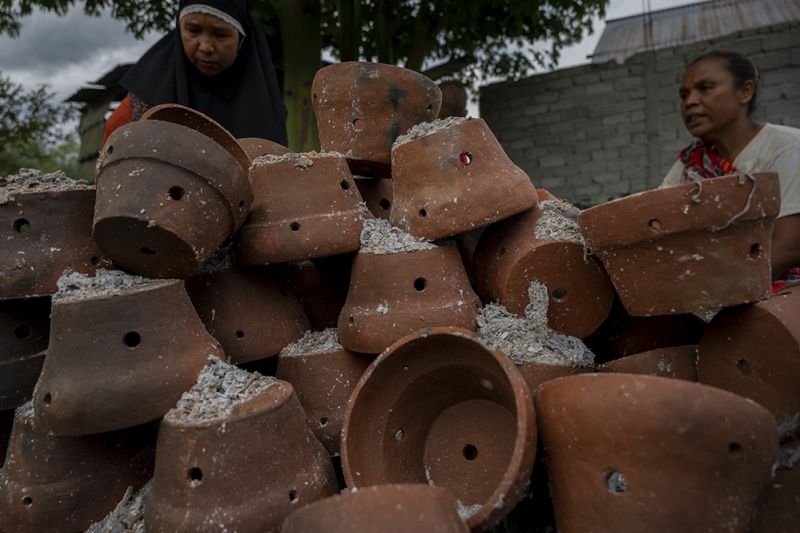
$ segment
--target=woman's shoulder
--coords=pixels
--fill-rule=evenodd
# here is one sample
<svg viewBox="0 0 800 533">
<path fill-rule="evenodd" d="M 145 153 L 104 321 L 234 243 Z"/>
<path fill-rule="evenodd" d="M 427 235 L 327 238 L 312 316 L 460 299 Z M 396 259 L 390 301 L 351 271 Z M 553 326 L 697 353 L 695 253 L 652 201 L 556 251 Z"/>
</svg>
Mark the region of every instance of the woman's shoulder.
<svg viewBox="0 0 800 533">
<path fill-rule="evenodd" d="M 792 126 L 779 125 L 766 123 L 762 131 L 764 142 L 774 145 L 774 148 L 795 146 L 800 148 L 800 128 L 790 127 Z"/>
</svg>

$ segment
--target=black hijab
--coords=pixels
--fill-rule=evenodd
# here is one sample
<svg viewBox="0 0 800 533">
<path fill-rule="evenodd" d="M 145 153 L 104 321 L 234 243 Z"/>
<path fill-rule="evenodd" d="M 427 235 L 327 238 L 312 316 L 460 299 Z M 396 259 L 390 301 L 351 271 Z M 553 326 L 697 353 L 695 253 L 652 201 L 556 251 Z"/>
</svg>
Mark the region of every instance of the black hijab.
<svg viewBox="0 0 800 533">
<path fill-rule="evenodd" d="M 285 124 L 287 114 L 281 98 L 268 46 L 265 38 L 248 11 L 247 0 L 180 0 L 179 11 L 188 5 L 204 4 L 222 11 L 237 20 L 246 33 L 234 64 L 227 70 L 215 76 L 205 76 L 184 56 L 179 27 L 171 31 L 150 48 L 122 79 L 120 84 L 147 104 L 178 103 L 200 111 L 218 122 L 236 138 L 251 137 L 265 138 L 286 145 L 287 139 Z"/>
</svg>

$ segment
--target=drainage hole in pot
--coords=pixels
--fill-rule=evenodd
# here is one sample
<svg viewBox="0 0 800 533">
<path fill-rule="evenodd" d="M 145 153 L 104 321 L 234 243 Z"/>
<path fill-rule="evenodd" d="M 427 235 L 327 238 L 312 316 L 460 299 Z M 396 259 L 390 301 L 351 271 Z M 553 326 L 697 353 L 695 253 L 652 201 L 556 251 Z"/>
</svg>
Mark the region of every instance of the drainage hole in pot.
<svg viewBox="0 0 800 533">
<path fill-rule="evenodd" d="M 99 263 L 100 262 L 99 257 L 95 256 L 93 256 L 90 258 L 90 262 L 93 266 L 97 266 Z"/>
<path fill-rule="evenodd" d="M 419 216 L 424 217 L 428 216 L 427 215 L 427 212 L 425 208 L 419 210 Z"/>
<path fill-rule="evenodd" d="M 729 447 L 728 447 L 730 455 L 735 455 L 742 451 L 742 445 L 735 441 L 733 441 L 729 443 Z"/>
<path fill-rule="evenodd" d="M 432 104 L 429 104 L 427 107 L 427 111 L 431 111 L 432 109 Z"/>
<path fill-rule="evenodd" d="M 606 481 L 609 491 L 613 493 L 622 493 L 627 491 L 627 483 L 622 473 L 611 470 L 606 476 Z"/>
<path fill-rule="evenodd" d="M 552 292 L 552 297 L 554 301 L 559 302 L 563 300 L 566 297 L 567 291 L 565 288 L 560 287 L 555 289 Z"/>
<path fill-rule="evenodd" d="M 182 199 L 185 193 L 185 191 L 182 187 L 178 186 L 173 186 L 168 190 L 169 196 L 172 200 L 178 201 Z"/>
<path fill-rule="evenodd" d="M 340 183 L 340 187 L 344 190 L 346 191 L 350 189 L 350 186 L 347 180 L 342 180 Z"/>
<path fill-rule="evenodd" d="M 762 249 L 761 245 L 759 243 L 755 243 L 750 246 L 749 253 L 749 258 L 755 260 L 755 259 L 759 259 L 761 255 Z"/>
<path fill-rule="evenodd" d="M 30 230 L 30 224 L 28 220 L 23 218 L 19 218 L 21 219 L 16 219 L 13 223 L 13 227 L 14 231 L 21 234 L 27 234 Z"/>
<path fill-rule="evenodd" d="M 395 434 L 395 439 L 399 442 L 403 441 L 405 438 L 405 433 L 403 429 L 398 429 Z"/>
<path fill-rule="evenodd" d="M 385 198 L 382 198 L 379 202 L 379 206 L 384 210 L 389 210 L 391 206 L 391 204 L 389 200 Z"/>
<path fill-rule="evenodd" d="M 476 459 L 478 455 L 478 448 L 471 444 L 467 444 L 463 449 L 462 452 L 465 459 L 472 461 Z"/>
<path fill-rule="evenodd" d="M 244 331 L 240 330 L 237 330 L 235 333 L 236 338 L 238 339 L 242 339 L 245 335 Z"/>
<path fill-rule="evenodd" d="M 298 231 L 300 228 L 301 227 L 299 223 L 295 222 L 294 222 L 290 224 L 290 227 L 291 231 Z"/>
<path fill-rule="evenodd" d="M 471 164 L 473 157 L 471 153 L 466 151 L 465 151 L 460 154 L 459 159 L 462 164 L 466 166 Z"/>
<path fill-rule="evenodd" d="M 27 507 L 29 507 L 32 505 L 33 501 L 32 497 L 30 496 L 24 496 L 22 499 L 22 504 Z"/>
<path fill-rule="evenodd" d="M 506 251 L 506 247 L 502 247 L 498 250 L 497 255 L 498 259 L 499 258 L 505 255 Z"/>
<path fill-rule="evenodd" d="M 156 255 L 156 251 L 144 246 L 140 248 L 140 252 L 144 255 L 148 255 L 151 256 Z"/>
<path fill-rule="evenodd" d="M 356 131 L 362 131 L 364 128 L 363 122 L 358 118 L 354 118 L 352 121 L 353 129 Z"/>
<path fill-rule="evenodd" d="M 661 222 L 657 219 L 651 219 L 648 223 L 648 227 L 653 231 L 659 231 L 661 228 Z"/>
<path fill-rule="evenodd" d="M 245 206 L 245 202 L 244 200 L 240 200 L 238 205 L 241 209 L 242 208 Z"/>
<path fill-rule="evenodd" d="M 354 325 L 355 319 L 354 321 L 354 316 L 350 316 L 348 319 L 348 324 L 350 325 Z"/>
<path fill-rule="evenodd" d="M 420 277 L 420 278 L 415 279 L 413 283 L 415 289 L 419 292 L 421 292 L 425 290 L 427 283 L 425 278 Z"/>
<path fill-rule="evenodd" d="M 750 374 L 751 370 L 749 363 L 746 358 L 742 357 L 742 358 L 737 359 L 736 364 L 737 368 L 743 373 L 746 374 Z"/>
<path fill-rule="evenodd" d="M 197 467 L 192 467 L 187 472 L 187 479 L 191 486 L 197 486 L 202 482 L 203 478 L 203 473 L 201 469 Z"/>
<path fill-rule="evenodd" d="M 52 397 L 50 393 L 48 391 L 43 397 L 43 403 L 46 405 L 50 405 L 52 401 Z"/>
<path fill-rule="evenodd" d="M 109 145 L 107 149 L 107 154 L 109 155 L 113 154 L 114 149 L 113 145 Z"/>
<path fill-rule="evenodd" d="M 321 417 L 319 420 L 319 426 L 321 427 L 325 427 L 328 425 L 328 421 L 329 422 L 327 417 Z"/>
<path fill-rule="evenodd" d="M 131 348 L 133 348 L 139 345 L 141 341 L 141 335 L 134 331 L 132 331 L 127 333 L 123 336 L 123 340 L 125 345 Z"/>
<path fill-rule="evenodd" d="M 14 333 L 15 337 L 19 340 L 27 340 L 32 336 L 32 332 L 31 328 L 24 324 L 18 326 L 14 329 Z"/>
<path fill-rule="evenodd" d="M 298 495 L 296 490 L 290 490 L 288 494 L 289 501 L 294 504 L 298 499 Z"/>
</svg>

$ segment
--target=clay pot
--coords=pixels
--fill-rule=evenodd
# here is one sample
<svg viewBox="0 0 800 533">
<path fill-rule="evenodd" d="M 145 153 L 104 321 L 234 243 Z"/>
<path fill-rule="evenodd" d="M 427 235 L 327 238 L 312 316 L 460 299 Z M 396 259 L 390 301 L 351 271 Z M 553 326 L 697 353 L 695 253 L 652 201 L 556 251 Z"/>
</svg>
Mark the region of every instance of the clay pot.
<svg viewBox="0 0 800 533">
<path fill-rule="evenodd" d="M 777 430 L 774 419 L 763 407 L 725 391 L 681 380 L 628 374 L 587 374 L 557 379 L 544 384 L 534 396 L 559 532 L 594 532 L 682 531 L 689 532 L 745 532 L 756 500 L 769 476 L 777 448 Z"/>
<path fill-rule="evenodd" d="M 280 156 L 291 152 L 288 148 L 271 140 L 259 138 L 242 138 L 238 140 L 239 144 L 246 154 L 251 162 L 259 157 L 267 155 L 273 155 Z"/>
<path fill-rule="evenodd" d="M 444 245 L 433 249 L 387 254 L 358 253 L 354 259 L 349 292 L 338 322 L 340 343 L 348 350 L 366 353 L 379 353 L 398 339 L 421 328 L 439 326 L 454 326 L 475 330 L 475 319 L 481 304 L 469 283 L 456 246 Z"/>
<path fill-rule="evenodd" d="M 221 345 L 226 355 L 234 363 L 242 363 L 274 356 L 285 346 L 297 340 L 310 326 L 302 306 L 295 296 L 282 285 L 276 273 L 264 269 L 247 271 L 230 268 L 214 272 L 204 273 L 187 280 L 186 289 L 198 314 L 209 332 Z"/>
<path fill-rule="evenodd" d="M 396 138 L 418 123 L 432 121 L 437 117 L 441 102 L 441 91 L 435 83 L 423 75 L 411 70 L 392 65 L 360 62 L 346 62 L 321 68 L 316 74 L 312 84 L 312 102 L 316 116 L 322 150 L 346 153 L 354 173 L 369 176 L 382 176 L 389 177 L 392 145 Z"/>
<path fill-rule="evenodd" d="M 50 343 L 44 365 L 34 396 L 37 420 L 42 429 L 56 435 L 80 435 L 105 432 L 137 425 L 162 417 L 195 382 L 209 355 L 222 356 L 222 350 L 205 329 L 193 308 L 182 282 L 175 280 L 164 280 L 132 287 L 112 294 L 67 298 L 53 302 Z"/>
<path fill-rule="evenodd" d="M 551 380 L 561 377 L 576 374 L 592 372 L 594 368 L 575 367 L 563 365 L 555 365 L 531 362 L 519 363 L 515 362 L 516 368 L 525 381 L 529 389 L 533 394 L 541 385 Z"/>
<path fill-rule="evenodd" d="M 530 301 L 528 292 L 531 282 L 537 281 L 547 287 L 549 296 L 548 309 L 548 327 L 568 335 L 583 338 L 595 332 L 610 314 L 615 295 L 614 289 L 600 263 L 586 254 L 582 243 L 571 240 L 554 240 L 537 231 L 538 224 L 543 223 L 544 210 L 535 208 L 495 224 L 486 229 L 475 251 L 474 264 L 476 288 L 484 303 L 498 302 L 514 313 L 521 315 Z"/>
<path fill-rule="evenodd" d="M 30 399 L 41 370 L 48 341 L 49 330 L 50 298 L 44 297 L 28 299 L 0 301 L 0 411 L 16 408 Z"/>
<path fill-rule="evenodd" d="M 353 259 L 348 256 L 349 260 L 347 266 L 339 265 L 332 267 L 328 261 L 322 262 L 303 261 L 286 264 L 286 273 L 289 286 L 299 299 L 314 330 L 323 330 L 329 327 L 335 327 L 340 313 L 346 299 L 350 276 L 350 265 Z"/>
<path fill-rule="evenodd" d="M 392 224 L 414 235 L 430 240 L 456 235 L 497 221 L 531 208 L 537 204 L 537 193 L 527 174 L 510 160 L 483 119 L 469 119 L 444 128 L 432 134 L 397 145 L 392 149 L 392 172 L 394 197 L 390 217 Z"/>
<path fill-rule="evenodd" d="M 107 263 L 107 258 L 99 249 L 92 239 L 91 227 L 95 198 L 95 188 L 86 188 L 59 191 L 23 192 L 15 194 L 7 203 L 0 202 L 0 225 L 7 230 L 3 237 L 3 252 L 0 257 L 0 299 L 15 299 L 49 295 L 57 291 L 56 281 L 66 269 L 91 275 L 103 263 Z"/>
<path fill-rule="evenodd" d="M 373 359 L 368 356 L 353 353 L 346 350 L 337 350 L 332 352 L 296 355 L 280 355 L 275 376 L 292 384 L 307 416 L 309 426 L 316 437 L 326 448 L 331 455 L 338 455 L 340 451 L 341 430 L 344 421 L 347 402 L 356 384 Z"/>
<path fill-rule="evenodd" d="M 358 178 L 355 182 L 360 194 L 370 211 L 376 218 L 389 219 L 393 196 L 392 185 L 392 181 L 388 179 L 370 178 Z"/>
<path fill-rule="evenodd" d="M 762 173 L 750 177 L 733 175 L 642 192 L 583 211 L 580 216 L 582 233 L 590 249 L 602 261 L 627 311 L 633 316 L 644 316 L 692 313 L 709 320 L 720 308 L 767 298 L 771 288 L 770 265 L 771 233 L 780 203 L 779 181 L 776 173 Z"/>
<path fill-rule="evenodd" d="M 398 341 L 377 358 L 363 375 L 350 399 L 342 437 L 343 470 L 348 486 L 357 488 L 384 483 L 426 483 L 451 489 L 460 503 L 461 515 L 472 529 L 487 528 L 495 524 L 515 506 L 530 478 L 536 452 L 536 423 L 528 388 L 516 368 L 503 354 L 489 350 L 470 331 L 458 328 L 433 328 L 419 331 Z"/>
<path fill-rule="evenodd" d="M 603 373 L 617 373 L 640 374 L 685 380 L 695 382 L 697 381 L 697 370 L 696 366 L 697 354 L 697 345 L 690 345 L 656 349 L 624 357 L 598 366 L 597 371 Z"/>
<path fill-rule="evenodd" d="M 300 161 L 285 159 L 253 166 L 251 172 L 254 196 L 254 204 L 250 216 L 238 235 L 236 243 L 237 259 L 240 265 L 262 265 L 322 257 L 354 251 L 360 247 L 360 235 L 365 214 L 359 206 L 361 199 L 344 158 L 327 154 L 299 154 Z"/>
<path fill-rule="evenodd" d="M 187 277 L 197 272 L 199 265 L 213 255 L 221 244 L 235 233 L 249 212 L 252 196 L 248 176 L 250 159 L 232 136 L 218 124 L 202 114 L 178 105 L 166 104 L 149 109 L 141 120 L 121 127 L 109 137 L 99 156 L 97 170 L 97 195 L 93 231 L 95 242 L 118 263 L 133 272 L 150 277 Z"/>
<path fill-rule="evenodd" d="M 72 532 L 86 530 L 92 523 L 100 520 L 113 510 L 129 486 L 139 488 L 151 477 L 156 428 L 153 424 L 118 432 L 80 437 L 57 437 L 48 435 L 37 426 L 30 403 L 17 411 L 5 464 L 0 473 L 0 516 L 2 520 L 2 530 L 9 533 Z"/>
<path fill-rule="evenodd" d="M 315 531 L 333 533 L 418 533 L 422 532 L 453 533 L 465 533 L 469 531 L 459 515 L 456 501 L 452 493 L 446 489 L 425 484 L 397 484 L 361 488 L 355 492 L 345 493 L 318 501 L 294 511 L 283 524 L 282 533 L 306 533 Z"/>
<path fill-rule="evenodd" d="M 774 472 L 759 500 L 756 511 L 754 512 L 750 532 L 755 533 L 794 533 L 797 529 L 797 510 L 800 505 L 800 466 L 795 463 L 793 467 L 789 468 L 782 467 L 774 468 Z M 797 454 L 800 449 L 800 442 L 796 441 L 785 445 L 785 453 Z"/>
<path fill-rule="evenodd" d="M 245 402 L 236 404 L 229 415 L 193 422 L 167 416 L 162 423 L 158 440 L 154 480 L 145 505 L 145 524 L 148 532 L 203 531 L 276 532 L 287 515 L 296 508 L 337 492 L 336 478 L 326 451 L 310 432 L 301 406 L 290 384 L 279 381 Z"/>
<path fill-rule="evenodd" d="M 724 310 L 707 326 L 699 345 L 698 376 L 699 382 L 727 390 L 755 401 L 767 408 L 777 420 L 781 421 L 800 412 L 800 288 L 795 287 L 784 290 L 763 302 Z"/>
</svg>

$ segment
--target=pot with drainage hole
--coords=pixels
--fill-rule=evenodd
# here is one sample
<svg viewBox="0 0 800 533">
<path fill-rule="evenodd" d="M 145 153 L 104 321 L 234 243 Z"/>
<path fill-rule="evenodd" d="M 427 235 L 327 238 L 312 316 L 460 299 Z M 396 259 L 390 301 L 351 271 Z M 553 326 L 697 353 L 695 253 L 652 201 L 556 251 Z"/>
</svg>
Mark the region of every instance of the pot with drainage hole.
<svg viewBox="0 0 800 533">
<path fill-rule="evenodd" d="M 343 470 L 348 486 L 358 488 L 385 483 L 427 483 L 449 489 L 457 498 L 462 515 L 472 530 L 489 528 L 502 519 L 519 500 L 531 476 L 536 450 L 536 422 L 528 388 L 512 361 L 499 352 L 488 349 L 467 329 L 443 327 L 421 330 L 398 341 L 384 352 L 365 372 L 350 399 L 342 437 Z"/>
<path fill-rule="evenodd" d="M 30 400 L 42 367 L 48 342 L 49 331 L 50 301 L 48 297 L 0 301 L 0 411 L 16 408 Z"/>
<path fill-rule="evenodd" d="M 618 373 L 641 374 L 687 380 L 688 381 L 697 382 L 697 365 L 698 345 L 685 345 L 683 346 L 666 347 L 630 355 L 599 365 L 597 371 L 603 373 Z"/>
<path fill-rule="evenodd" d="M 708 321 L 721 308 L 767 298 L 771 288 L 770 257 L 771 233 L 780 205 L 780 189 L 777 173 L 762 173 L 719 177 L 639 193 L 585 210 L 580 215 L 581 230 L 589 248 L 603 263 L 628 313 L 634 316 L 647 316 L 692 313 Z"/>
<path fill-rule="evenodd" d="M 137 274 L 158 278 L 185 278 L 197 272 L 199 265 L 212 256 L 221 244 L 235 233 L 248 214 L 252 201 L 252 194 L 248 177 L 250 159 L 235 139 L 223 128 L 205 115 L 179 105 L 165 104 L 149 109 L 140 120 L 121 127 L 110 136 L 100 153 L 97 168 L 97 201 L 95 207 L 93 234 L 95 241 L 116 263 Z"/>
<path fill-rule="evenodd" d="M 376 217 L 388 220 L 390 212 L 393 197 L 392 180 L 388 179 L 372 178 L 358 178 L 354 180 L 363 199 L 371 213 Z"/>
<path fill-rule="evenodd" d="M 558 531 L 565 533 L 639 531 L 746 532 L 753 508 L 770 475 L 778 444 L 776 421 L 764 407 L 726 391 L 682 380 L 629 374 L 582 374 L 549 381 L 540 387 L 535 396 L 541 441 L 554 504 Z"/>
</svg>

